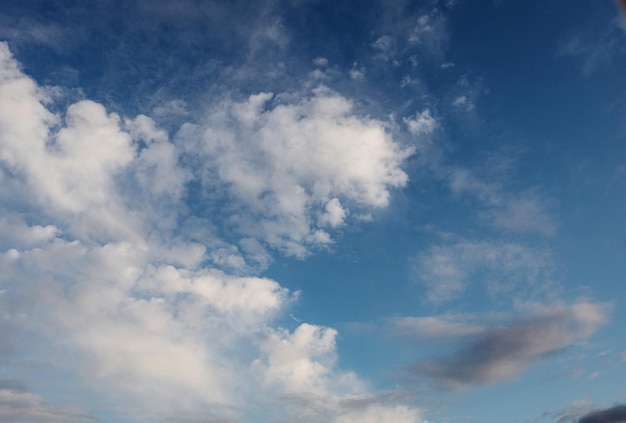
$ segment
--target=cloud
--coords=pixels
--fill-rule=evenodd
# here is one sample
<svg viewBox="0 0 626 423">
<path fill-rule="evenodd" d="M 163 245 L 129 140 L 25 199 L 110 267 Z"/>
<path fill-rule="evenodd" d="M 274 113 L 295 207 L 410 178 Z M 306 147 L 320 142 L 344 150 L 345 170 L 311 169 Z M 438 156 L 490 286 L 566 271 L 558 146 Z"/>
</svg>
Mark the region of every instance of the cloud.
<svg viewBox="0 0 626 423">
<path fill-rule="evenodd" d="M 481 178 L 472 170 L 457 167 L 448 169 L 448 181 L 451 191 L 458 195 L 468 195 L 477 199 L 485 207 L 481 217 L 495 227 L 518 233 L 533 233 L 552 237 L 556 232 L 558 226 L 549 211 L 549 202 L 540 195 L 531 190 L 519 193 L 510 193 L 504 190 L 500 184 L 492 182 L 487 182 Z"/>
<path fill-rule="evenodd" d="M 447 47 L 449 39 L 449 32 L 447 26 L 447 20 L 443 14 L 435 10 L 417 17 L 417 21 L 412 30 L 409 37 L 409 42 L 422 47 L 430 54 L 438 58 L 442 57 Z"/>
<path fill-rule="evenodd" d="M 38 204 L 45 205 L 49 213 L 63 218 L 65 223 L 72 226 L 72 231 L 90 237 L 133 236 L 134 231 L 129 224 L 133 220 L 121 202 L 114 187 L 114 177 L 133 160 L 134 152 L 131 135 L 120 129 L 120 118 L 115 114 L 107 114 L 103 106 L 90 101 L 81 101 L 68 107 L 62 126 L 58 126 L 62 118 L 45 109 L 44 102 L 49 100 L 35 82 L 21 72 L 17 63 L 12 57 L 6 43 L 0 43 L 0 71 L 2 78 L 0 85 L 0 126 L 2 130 L 0 158 L 11 172 L 26 183 Z M 17 193 L 16 199 L 24 195 Z"/>
<path fill-rule="evenodd" d="M 588 413 L 581 417 L 578 421 L 578 423 L 621 423 L 626 422 L 626 405 L 620 404 L 604 409 L 595 410 Z"/>
<path fill-rule="evenodd" d="M 263 341 L 261 347 L 264 357 L 256 360 L 252 364 L 253 368 L 262 373 L 264 379 L 270 384 L 278 384 L 286 387 L 288 392 L 295 393 L 321 394 L 327 391 L 329 382 L 328 377 L 332 366 L 335 360 L 335 338 L 337 334 L 336 330 L 312 325 L 304 323 L 297 327 L 293 332 L 283 331 L 274 332 Z"/>
<path fill-rule="evenodd" d="M 406 185 L 407 176 L 400 166 L 413 151 L 394 142 L 384 122 L 357 114 L 350 100 L 322 86 L 303 96 L 297 92 L 253 95 L 244 101 L 224 100 L 208 112 L 203 121 L 186 123 L 174 140 L 148 116 L 125 117 L 108 111 L 99 103 L 85 99 L 69 105 L 56 104 L 39 85 L 22 71 L 5 43 L 0 43 L 0 264 L 0 299 L 3 305 L 1 352 L 17 376 L 27 374 L 29 363 L 48 363 L 50 377 L 70 376 L 76 382 L 67 390 L 98 399 L 98 407 L 111 409 L 130 420 L 155 421 L 170 416 L 210 415 L 213 421 L 238 421 L 258 408 L 284 418 L 304 412 L 273 407 L 288 395 L 313 395 L 323 399 L 325 415 L 332 415 L 343 398 L 367 393 L 370 389 L 358 376 L 337 366 L 336 329 L 303 323 L 293 330 L 276 323 L 299 296 L 274 280 L 250 275 L 251 269 L 267 266 L 273 248 L 301 257 L 310 248 L 333 242 L 328 231 L 346 225 L 371 209 L 387 207 L 392 190 Z M 79 421 L 90 420 L 72 409 L 49 407 L 42 398 L 12 390 L 9 383 L 0 393 L 0 409 L 10 421 Z M 403 409 L 392 403 L 389 409 L 372 408 L 370 415 L 402 416 Z M 231 227 L 235 242 L 224 241 L 213 229 L 225 219 L 224 231 Z M 29 350 L 27 359 L 15 352 Z"/>
<path fill-rule="evenodd" d="M 333 422 L 338 423 L 377 423 L 381 422 L 392 423 L 428 423 L 421 418 L 421 413 L 417 409 L 406 406 L 400 405 L 394 407 L 377 405 L 369 405 L 361 410 L 349 412 L 336 418 Z"/>
<path fill-rule="evenodd" d="M 4 389 L 0 388 L 0 420 L 9 422 L 20 423 L 95 423 L 97 420 L 77 410 L 71 408 L 51 406 L 34 394 L 8 389 Z"/>
<path fill-rule="evenodd" d="M 62 51 L 76 43 L 76 38 L 80 38 L 81 34 L 74 28 L 64 27 L 56 23 L 46 23 L 24 17 L 14 18 L 0 13 L 0 38 L 10 40 L 14 43 L 32 43 L 41 44 L 52 48 L 58 51 Z"/>
<path fill-rule="evenodd" d="M 415 136 L 423 136 L 432 134 L 439 126 L 438 122 L 433 118 L 429 109 L 426 109 L 421 112 L 418 112 L 414 118 L 405 118 L 404 121 L 408 128 L 410 133 Z"/>
<path fill-rule="evenodd" d="M 427 299 L 435 304 L 453 300 L 462 294 L 471 278 L 478 275 L 493 295 L 509 293 L 520 286 L 526 288 L 533 285 L 545 285 L 551 282 L 554 265 L 550 252 L 527 247 L 513 242 L 461 240 L 455 243 L 433 246 L 416 257 L 412 263 L 413 271 L 416 279 L 426 290 Z"/>
<path fill-rule="evenodd" d="M 486 328 L 475 335 L 467 337 L 467 333 L 461 333 L 465 338 L 464 345 L 453 355 L 447 358 L 432 359 L 418 363 L 409 369 L 411 373 L 431 378 L 441 387 L 447 389 L 462 389 L 482 385 L 489 385 L 517 377 L 534 364 L 557 352 L 589 338 L 601 326 L 607 322 L 607 306 L 594 303 L 582 302 L 567 306 L 563 305 L 539 307 L 530 317 L 518 320 L 506 326 Z"/>
<path fill-rule="evenodd" d="M 392 320 L 392 330 L 396 335 L 404 337 L 414 337 L 422 339 L 455 339 L 461 337 L 466 337 L 475 336 L 484 332 L 484 327 L 466 322 L 469 316 L 443 315 L 445 316 L 413 317 L 405 317 Z"/>
<path fill-rule="evenodd" d="M 299 414 L 296 421 L 311 421 L 311 417 L 315 416 L 316 421 L 321 421 L 333 423 L 370 422 L 409 423 L 428 423 L 422 416 L 422 410 L 406 403 L 410 396 L 405 391 L 391 391 L 372 394 L 347 395 L 333 398 L 328 398 L 312 396 L 290 396 L 287 400 L 287 404 L 296 404 L 307 412 Z"/>
<path fill-rule="evenodd" d="M 568 56 L 580 60 L 581 71 L 584 76 L 589 76 L 596 72 L 610 67 L 616 58 L 618 58 L 626 54 L 626 50 L 623 46 L 626 35 L 624 31 L 620 26 L 622 25 L 620 17 L 604 23 L 606 24 L 602 29 L 588 29 L 577 33 L 562 41 L 558 47 L 557 56 Z"/>
<path fill-rule="evenodd" d="M 343 204 L 351 204 L 350 211 L 384 207 L 388 205 L 391 190 L 405 185 L 408 178 L 400 166 L 413 151 L 394 142 L 383 122 L 354 114 L 351 101 L 324 87 L 320 87 L 304 98 L 288 93 L 275 96 L 269 93 L 253 95 L 243 102 L 226 101 L 208 113 L 206 125 L 185 128 L 179 137 L 179 143 L 184 141 L 188 154 L 201 153 L 202 181 L 207 190 L 214 190 L 216 183 L 229 193 L 230 201 L 243 213 L 232 213 L 231 222 L 241 236 L 258 240 L 289 255 L 303 257 L 310 247 L 326 244 L 331 241 L 330 235 L 317 225 L 337 227 L 350 217 L 350 212 Z"/>
</svg>

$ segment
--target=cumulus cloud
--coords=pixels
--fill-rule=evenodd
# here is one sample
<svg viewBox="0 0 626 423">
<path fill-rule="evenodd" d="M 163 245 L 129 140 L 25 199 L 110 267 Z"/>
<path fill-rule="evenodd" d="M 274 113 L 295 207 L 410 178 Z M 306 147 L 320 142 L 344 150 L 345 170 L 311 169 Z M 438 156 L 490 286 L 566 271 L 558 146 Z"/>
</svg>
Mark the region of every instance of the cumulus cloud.
<svg viewBox="0 0 626 423">
<path fill-rule="evenodd" d="M 355 115 L 351 101 L 323 87 L 314 90 L 311 96 L 295 99 L 289 95 L 278 96 L 268 93 L 255 94 L 242 102 L 226 101 L 208 114 L 206 126 L 186 128 L 180 136 L 187 141 L 187 134 L 201 133 L 201 141 L 186 142 L 187 148 L 201 152 L 205 186 L 224 184 L 241 213 L 236 213 L 230 218 L 239 234 L 259 240 L 288 254 L 303 257 L 310 246 L 328 243 L 331 237 L 317 223 L 336 227 L 351 216 L 342 203 L 351 204 L 355 210 L 382 207 L 388 205 L 391 189 L 404 186 L 408 177 L 400 166 L 413 150 L 401 146 L 392 139 L 383 122 Z"/>
<path fill-rule="evenodd" d="M 34 349 L 28 360 L 51 363 L 51 374 L 72 374 L 103 404 L 123 411 L 125 418 L 144 421 L 205 410 L 216 421 L 235 421 L 258 404 L 265 408 L 288 395 L 316 395 L 327 404 L 323 415 L 332 415 L 343 397 L 365 393 L 369 387 L 354 374 L 337 367 L 336 329 L 304 323 L 292 331 L 275 323 L 298 296 L 275 281 L 247 274 L 252 267 L 263 268 L 269 264 L 271 247 L 302 257 L 309 247 L 333 242 L 328 231 L 347 224 L 354 211 L 358 217 L 368 209 L 388 206 L 391 190 L 406 184 L 407 176 L 399 166 L 412 151 L 395 143 L 383 122 L 354 114 L 351 101 L 323 87 L 306 96 L 257 94 L 242 102 L 227 100 L 208 113 L 205 122 L 186 124 L 175 142 L 148 115 L 124 118 L 87 99 L 62 107 L 48 107 L 52 98 L 22 70 L 5 43 L 0 43 L 0 211 L 0 299 L 5 306 L 0 324 L 2 358 L 11 357 L 16 376 L 28 365 L 12 354 L 34 339 L 47 347 Z M 89 421 L 87 417 L 70 409 L 50 407 L 41 398 L 7 388 L 0 389 L 0 411 L 7 421 Z M 227 219 L 236 228 L 237 240 L 230 243 L 213 234 L 213 219 Z M 199 199 L 189 200 L 191 189 L 198 189 Z M 193 212 L 203 204 L 209 205 L 193 217 Z M 387 412 L 372 408 L 370 415 L 378 415 Z M 276 416 L 282 419 L 292 411 L 281 411 Z"/>
<path fill-rule="evenodd" d="M 266 381 L 270 384 L 279 384 L 285 386 L 288 392 L 319 394 L 327 391 L 328 377 L 331 368 L 335 360 L 335 338 L 337 333 L 334 329 L 315 326 L 308 324 L 302 324 L 292 332 L 284 331 L 274 332 L 263 341 L 261 347 L 264 357 L 257 360 L 251 364 L 256 370 L 261 372 Z"/>
<path fill-rule="evenodd" d="M 426 109 L 421 112 L 418 112 L 414 118 L 405 118 L 404 121 L 408 128 L 410 133 L 416 136 L 422 136 L 431 134 L 437 129 L 438 125 L 437 121 L 433 118 L 429 109 Z"/>
<path fill-rule="evenodd" d="M 47 208 L 49 212 L 64 217 L 67 224 L 73 226 L 73 231 L 88 236 L 102 237 L 113 236 L 132 236 L 132 231 L 126 223 L 132 220 L 121 203 L 114 188 L 113 176 L 131 162 L 134 156 L 131 136 L 119 128 L 119 117 L 114 114 L 107 114 L 103 106 L 90 101 L 82 101 L 70 106 L 65 114 L 63 125 L 59 127 L 61 116 L 54 115 L 44 107 L 45 95 L 34 81 L 22 73 L 4 42 L 0 46 L 0 70 L 2 77 L 0 84 L 0 120 L 2 153 L 0 157 L 10 170 L 25 181 L 36 200 Z"/>
<path fill-rule="evenodd" d="M 517 377 L 534 364 L 559 351 L 585 340 L 595 333 L 607 320 L 607 311 L 606 306 L 594 303 L 583 302 L 574 304 L 538 307 L 531 317 L 521 319 L 507 325 L 496 327 L 487 327 L 468 337 L 467 330 L 459 332 L 465 337 L 464 344 L 453 356 L 423 361 L 410 368 L 411 373 L 432 378 L 440 387 L 448 389 L 464 389 L 472 386 L 492 384 Z"/>
</svg>

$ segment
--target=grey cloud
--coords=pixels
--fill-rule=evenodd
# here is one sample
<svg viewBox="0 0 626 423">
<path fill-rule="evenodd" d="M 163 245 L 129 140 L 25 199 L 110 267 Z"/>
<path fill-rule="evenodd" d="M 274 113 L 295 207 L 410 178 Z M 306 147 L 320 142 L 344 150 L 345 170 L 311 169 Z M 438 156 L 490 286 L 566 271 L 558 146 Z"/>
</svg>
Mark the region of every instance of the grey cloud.
<svg viewBox="0 0 626 423">
<path fill-rule="evenodd" d="M 578 421 L 578 423 L 622 423 L 626 422 L 626 404 L 619 404 L 605 409 L 597 410 L 593 411 L 581 417 Z"/>
<path fill-rule="evenodd" d="M 450 357 L 433 359 L 415 364 L 408 370 L 413 374 L 432 378 L 443 389 L 463 389 L 478 385 L 489 385 L 518 376 L 534 364 L 551 355 L 591 336 L 606 320 L 606 306 L 590 303 L 579 303 L 571 306 L 557 306 L 541 310 L 528 319 L 519 320 L 507 326 L 491 328 L 468 340 L 467 344 Z"/>
<path fill-rule="evenodd" d="M 467 321 L 473 316 L 455 316 L 408 317 L 398 318 L 391 322 L 391 328 L 393 333 L 399 336 L 405 336 L 423 339 L 431 339 L 440 340 L 451 339 L 460 337 L 475 336 L 484 332 L 485 328 Z"/>
</svg>

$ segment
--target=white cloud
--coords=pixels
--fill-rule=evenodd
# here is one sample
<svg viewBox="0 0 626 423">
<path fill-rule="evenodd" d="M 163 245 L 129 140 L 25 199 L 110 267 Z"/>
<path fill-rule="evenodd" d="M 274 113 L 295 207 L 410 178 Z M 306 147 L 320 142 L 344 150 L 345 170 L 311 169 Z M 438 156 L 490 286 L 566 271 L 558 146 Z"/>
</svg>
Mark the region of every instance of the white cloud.
<svg viewBox="0 0 626 423">
<path fill-rule="evenodd" d="M 382 422 L 389 423 L 428 423 L 420 417 L 420 410 L 403 405 L 393 406 L 389 406 L 374 404 L 360 410 L 350 412 L 335 419 L 334 423 L 378 423 Z"/>
<path fill-rule="evenodd" d="M 429 109 L 426 109 L 421 112 L 418 112 L 414 118 L 405 118 L 404 121 L 408 128 L 410 133 L 416 136 L 424 136 L 432 134 L 439 126 L 438 122 L 433 118 Z"/>
<path fill-rule="evenodd" d="M 134 154 L 130 136 L 119 128 L 119 117 L 114 114 L 108 115 L 101 105 L 88 101 L 83 101 L 69 106 L 61 128 L 55 129 L 62 117 L 51 114 L 42 104 L 46 99 L 35 82 L 20 72 L 17 62 L 13 60 L 7 46 L 4 42 L 0 47 L 0 71 L 2 78 L 0 85 L 0 125 L 2 132 L 0 143 L 2 152 L 0 157 L 20 178 L 24 179 L 37 202 L 46 206 L 49 213 L 73 218 L 65 221 L 77 232 L 93 236 L 132 235 L 132 231 L 126 222 L 131 220 L 121 204 L 113 186 L 113 176 L 131 162 Z"/>
<path fill-rule="evenodd" d="M 313 60 L 313 64 L 316 66 L 321 67 L 327 67 L 329 63 L 328 59 L 327 59 L 324 57 L 318 57 Z"/>
<path fill-rule="evenodd" d="M 474 104 L 470 101 L 468 99 L 465 95 L 464 95 L 457 97 L 452 103 L 452 105 L 467 112 L 471 112 L 474 108 Z"/>
<path fill-rule="evenodd" d="M 511 232 L 540 234 L 549 237 L 555 235 L 558 226 L 549 210 L 549 202 L 539 194 L 531 190 L 518 193 L 507 192 L 499 183 L 491 182 L 486 182 L 471 170 L 462 168 L 451 168 L 448 172 L 448 184 L 453 193 L 459 195 L 470 195 L 479 200 L 483 207 L 482 217 L 492 225 Z"/>
<path fill-rule="evenodd" d="M 325 213 L 320 216 L 320 221 L 322 225 L 327 224 L 332 227 L 336 227 L 344 224 L 344 220 L 347 213 L 342 206 L 338 198 L 334 198 L 326 203 L 325 209 Z"/>
<path fill-rule="evenodd" d="M 271 385 L 276 384 L 282 385 L 290 393 L 301 393 L 324 394 L 328 389 L 328 378 L 336 358 L 335 353 L 336 346 L 335 339 L 337 332 L 333 329 L 316 326 L 304 323 L 291 333 L 284 330 L 272 333 L 262 342 L 261 349 L 265 357 L 256 360 L 251 366 L 261 372 L 266 382 Z"/>
<path fill-rule="evenodd" d="M 258 94 L 242 102 L 226 101 L 210 112 L 204 125 L 187 124 L 174 145 L 149 116 L 123 119 L 92 100 L 79 101 L 57 115 L 49 112 L 44 91 L 19 69 L 6 44 L 0 43 L 0 198 L 4 199 L 0 224 L 0 291 L 10 324 L 11 340 L 2 342 L 3 354 L 24 347 L 27 338 L 46 346 L 31 351 L 28 360 L 51 363 L 50 374 L 78 377 L 103 407 L 115 408 L 131 420 L 145 421 L 187 410 L 209 410 L 215 421 L 233 421 L 259 403 L 267 409 L 287 394 L 317 395 L 332 407 L 346 395 L 360 394 L 368 388 L 354 373 L 340 371 L 336 363 L 335 329 L 303 323 L 293 332 L 276 325 L 275 320 L 299 296 L 270 279 L 245 275 L 250 268 L 265 268 L 271 260 L 266 245 L 302 256 L 308 247 L 333 242 L 325 229 L 346 225 L 354 209 L 356 218 L 372 208 L 387 206 L 391 189 L 405 185 L 408 177 L 399 166 L 411 152 L 393 141 L 383 122 L 354 114 L 351 101 L 323 87 L 301 100 L 294 93 L 277 96 Z M 204 172 L 202 182 L 216 205 L 222 192 L 234 200 L 219 210 L 219 218 L 232 212 L 241 239 L 234 245 L 215 237 L 210 223 L 218 214 L 209 207 L 207 217 L 190 217 L 187 185 L 196 172 Z M 83 416 L 47 406 L 38 397 L 0 390 L 0 412 L 42 416 L 43 421 L 79 421 Z M 182 167 L 181 149 L 192 162 L 203 164 L 189 170 Z M 11 362 L 17 373 L 27 364 L 17 355 Z M 237 271 L 236 276 L 211 267 L 210 262 Z"/>
<path fill-rule="evenodd" d="M 416 23 L 413 28 L 409 37 L 409 43 L 416 44 L 423 46 L 431 55 L 442 56 L 448 43 L 449 37 L 446 18 L 442 14 L 435 10 L 429 13 L 419 16 Z"/>
<path fill-rule="evenodd" d="M 78 410 L 67 407 L 56 407 L 50 405 L 34 394 L 7 389 L 0 389 L 0 421 L 19 423 L 92 423 L 97 421 L 97 420 Z"/>
<path fill-rule="evenodd" d="M 393 60 L 397 53 L 396 40 L 390 35 L 382 35 L 373 42 L 371 46 L 375 53 L 374 57 L 385 62 Z"/>
<path fill-rule="evenodd" d="M 291 255 L 303 256 L 311 245 L 328 242 L 315 225 L 319 222 L 336 226 L 349 217 L 347 209 L 342 206 L 344 217 L 337 206 L 346 203 L 353 204 L 355 211 L 388 205 L 391 189 L 404 186 L 408 178 L 400 166 L 412 150 L 402 147 L 393 141 L 383 122 L 353 114 L 353 105 L 349 100 L 321 86 L 310 97 L 292 101 L 286 94 L 275 98 L 272 94 L 264 93 L 252 96 L 245 102 L 226 101 L 208 114 L 206 127 L 185 129 L 187 133 L 203 132 L 203 141 L 199 144 L 195 141 L 187 147 L 195 152 L 202 151 L 206 187 L 214 186 L 217 179 L 224 184 L 242 212 L 232 218 L 239 234 L 260 240 Z"/>
<path fill-rule="evenodd" d="M 366 72 L 365 68 L 363 66 L 359 67 L 357 63 L 355 62 L 349 72 L 349 74 L 350 78 L 357 81 L 361 81 L 365 80 L 365 76 Z"/>
</svg>

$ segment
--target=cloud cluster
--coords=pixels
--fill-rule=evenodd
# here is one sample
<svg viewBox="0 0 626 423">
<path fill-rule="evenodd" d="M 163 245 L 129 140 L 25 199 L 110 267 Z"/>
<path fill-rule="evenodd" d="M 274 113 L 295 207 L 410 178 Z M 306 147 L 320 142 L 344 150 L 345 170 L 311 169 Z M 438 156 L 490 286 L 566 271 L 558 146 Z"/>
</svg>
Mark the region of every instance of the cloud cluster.
<svg viewBox="0 0 626 423">
<path fill-rule="evenodd" d="M 267 246 L 301 257 L 309 247 L 331 242 L 329 231 L 347 224 L 355 211 L 388 205 L 391 188 L 403 186 L 408 178 L 399 166 L 411 152 L 394 143 L 383 122 L 353 115 L 351 101 L 322 87 L 304 98 L 277 98 L 262 93 L 242 102 L 226 101 L 207 114 L 206 122 L 186 124 L 175 142 L 149 117 L 124 118 L 109 112 L 99 103 L 83 99 L 54 114 L 48 91 L 24 74 L 5 43 L 0 43 L 0 194 L 2 200 L 0 224 L 0 296 L 5 314 L 1 325 L 3 358 L 11 357 L 14 378 L 26 377 L 26 363 L 13 354 L 35 341 L 46 347 L 31 350 L 31 362 L 53 363 L 50 372 L 70 373 L 84 384 L 83 391 L 99 396 L 101 403 L 127 418 L 152 421 L 176 414 L 204 412 L 220 421 L 237 421 L 255 407 L 264 408 L 289 395 L 317 396 L 326 405 L 310 421 L 336 414 L 343 397 L 367 393 L 368 387 L 357 376 L 336 367 L 336 330 L 305 323 L 291 330 L 275 322 L 298 296 L 274 280 L 241 274 L 232 275 L 215 267 L 222 263 L 245 269 L 245 260 L 268 263 Z M 90 421 L 87 417 L 70 409 L 49 406 L 35 394 L 2 388 L 0 410 L 11 421 Z M 385 415 L 401 423 L 417 421 L 419 410 L 394 403 L 353 411 L 361 417 Z M 211 231 L 212 218 L 232 219 L 239 245 L 222 240 Z M 213 206 L 194 217 L 195 199 L 189 200 L 189 185 L 201 187 Z M 283 411 L 275 416 L 284 419 L 290 411 Z"/>
<path fill-rule="evenodd" d="M 208 188 L 220 185 L 229 194 L 230 223 L 241 236 L 254 238 L 289 255 L 303 257 L 311 246 L 332 243 L 328 230 L 343 225 L 356 212 L 363 208 L 385 207 L 389 202 L 390 190 L 407 184 L 407 176 L 400 166 L 413 151 L 396 144 L 382 121 L 353 115 L 353 104 L 347 99 L 322 86 L 314 90 L 311 96 L 303 98 L 292 95 L 275 96 L 270 93 L 256 94 L 241 102 L 226 100 L 210 112 L 203 126 L 186 126 L 180 137 L 191 154 L 200 153 L 203 183 Z"/>
<path fill-rule="evenodd" d="M 607 321 L 607 310 L 605 305 L 585 302 L 567 305 L 537 306 L 529 317 L 522 318 L 506 325 L 493 327 L 489 326 L 482 327 L 465 324 L 448 318 L 429 318 L 429 322 L 422 319 L 402 320 L 397 323 L 401 332 L 420 337 L 436 337 L 461 340 L 463 345 L 451 357 L 428 360 L 416 364 L 409 369 L 410 373 L 426 376 L 433 379 L 440 387 L 447 389 L 464 389 L 472 386 L 492 384 L 518 376 L 534 364 L 560 351 L 588 338 Z M 425 323 L 439 323 L 437 326 L 424 330 Z"/>
</svg>

